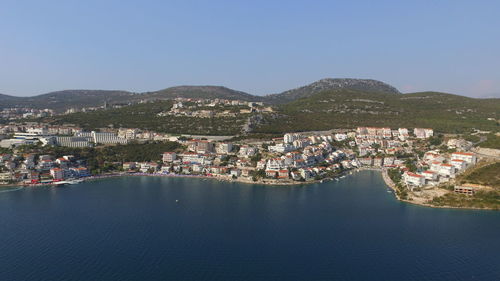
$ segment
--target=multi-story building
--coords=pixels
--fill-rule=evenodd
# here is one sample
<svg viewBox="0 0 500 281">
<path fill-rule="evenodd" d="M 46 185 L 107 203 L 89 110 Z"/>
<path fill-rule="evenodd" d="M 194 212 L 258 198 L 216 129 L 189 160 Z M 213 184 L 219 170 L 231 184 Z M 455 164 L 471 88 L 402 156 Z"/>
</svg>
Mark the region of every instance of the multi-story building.
<svg viewBox="0 0 500 281">
<path fill-rule="evenodd" d="M 422 139 L 429 138 L 433 136 L 433 129 L 427 128 L 414 128 L 414 134 L 416 138 L 418 138 Z"/>
<path fill-rule="evenodd" d="M 438 177 L 438 174 L 435 172 L 429 170 L 421 172 L 423 177 L 424 175 L 425 180 L 430 181 L 437 181 Z"/>
<path fill-rule="evenodd" d="M 471 164 L 475 164 L 476 162 L 476 156 L 474 153 L 464 152 L 454 152 L 453 154 L 452 152 L 451 159 L 454 160 L 461 160 L 465 161 L 468 165 Z"/>
<path fill-rule="evenodd" d="M 457 171 L 460 171 L 466 168 L 467 164 L 464 160 L 458 159 L 452 159 L 450 162 L 450 164 L 454 166 Z"/>
<path fill-rule="evenodd" d="M 403 177 L 404 183 L 411 187 L 419 187 L 424 185 L 425 184 L 425 180 L 424 176 L 420 175 L 411 172 L 407 172 L 403 174 Z"/>
<path fill-rule="evenodd" d="M 226 154 L 231 152 L 233 148 L 233 147 L 232 143 L 228 143 L 224 142 L 218 144 L 216 148 L 216 152 L 222 154 Z"/>
<path fill-rule="evenodd" d="M 50 174 L 54 180 L 62 180 L 64 177 L 64 173 L 62 169 L 60 168 L 51 168 L 50 170 Z"/>
<path fill-rule="evenodd" d="M 285 133 L 283 140 L 285 144 L 290 144 L 297 140 L 301 138 L 301 136 L 300 134 L 292 133 L 287 133 L 286 135 Z"/>
<path fill-rule="evenodd" d="M 176 159 L 177 154 L 174 152 L 164 152 L 162 157 L 162 161 L 165 163 L 167 163 L 175 161 Z"/>
</svg>

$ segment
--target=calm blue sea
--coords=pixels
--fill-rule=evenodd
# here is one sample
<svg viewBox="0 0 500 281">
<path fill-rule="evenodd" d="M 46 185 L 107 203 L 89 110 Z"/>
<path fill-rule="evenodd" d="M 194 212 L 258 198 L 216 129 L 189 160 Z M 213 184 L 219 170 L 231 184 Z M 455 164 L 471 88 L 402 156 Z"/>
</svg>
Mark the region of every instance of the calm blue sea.
<svg viewBox="0 0 500 281">
<path fill-rule="evenodd" d="M 69 280 L 317 280 L 500 280 L 500 212 L 435 209 L 400 203 L 389 194 L 379 172 L 363 171 L 335 182 L 306 186 L 274 187 L 223 182 L 197 179 L 136 177 L 110 179 L 63 187 L 30 188 L 0 193 L 0 281 Z"/>
</svg>

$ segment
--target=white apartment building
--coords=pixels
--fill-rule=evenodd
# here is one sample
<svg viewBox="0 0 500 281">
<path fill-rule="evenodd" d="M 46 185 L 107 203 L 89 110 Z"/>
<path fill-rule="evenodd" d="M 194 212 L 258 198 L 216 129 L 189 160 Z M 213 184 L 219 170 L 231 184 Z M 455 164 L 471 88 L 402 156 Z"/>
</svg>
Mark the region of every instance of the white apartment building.
<svg viewBox="0 0 500 281">
<path fill-rule="evenodd" d="M 450 161 L 450 164 L 454 166 L 457 171 L 460 171 L 466 168 L 467 164 L 464 160 L 458 159 L 454 159 Z"/>
<path fill-rule="evenodd" d="M 433 129 L 427 128 L 414 128 L 414 134 L 416 137 L 417 138 L 423 139 L 432 137 L 433 135 Z"/>
<path fill-rule="evenodd" d="M 53 168 L 51 169 L 50 170 L 50 175 L 51 175 L 53 179 L 58 180 L 59 180 L 63 179 L 64 175 L 63 170 L 59 168 Z"/>
<path fill-rule="evenodd" d="M 177 156 L 175 152 L 164 152 L 162 156 L 162 160 L 164 163 L 171 162 L 175 161 L 176 160 L 176 156 Z"/>
<path fill-rule="evenodd" d="M 407 173 L 403 174 L 403 179 L 406 185 L 418 187 L 425 185 L 425 180 L 424 176 L 420 175 L 410 172 L 405 172 Z"/>
<path fill-rule="evenodd" d="M 425 180 L 432 181 L 437 181 L 438 177 L 438 174 L 435 172 L 431 171 L 427 170 L 429 171 L 424 171 L 422 172 L 422 176 L 424 176 Z"/>
<path fill-rule="evenodd" d="M 454 152 L 453 154 L 452 152 L 451 159 L 454 160 L 462 160 L 466 162 L 468 164 L 475 164 L 477 159 L 475 154 L 474 153 L 462 152 Z"/>
<path fill-rule="evenodd" d="M 301 136 L 300 134 L 292 133 L 288 133 L 284 135 L 284 139 L 283 140 L 285 144 L 290 144 L 297 140 L 301 138 Z"/>
</svg>

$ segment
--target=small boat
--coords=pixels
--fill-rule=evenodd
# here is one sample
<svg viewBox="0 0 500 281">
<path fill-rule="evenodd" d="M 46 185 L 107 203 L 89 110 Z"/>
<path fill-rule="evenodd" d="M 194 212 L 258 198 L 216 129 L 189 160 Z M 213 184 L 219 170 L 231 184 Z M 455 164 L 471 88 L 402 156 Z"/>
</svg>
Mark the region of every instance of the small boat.
<svg viewBox="0 0 500 281">
<path fill-rule="evenodd" d="M 69 180 L 68 183 L 72 185 L 77 184 L 83 182 L 83 180 L 81 179 L 77 179 L 73 180 Z"/>
<path fill-rule="evenodd" d="M 58 182 L 54 182 L 52 183 L 57 186 L 61 186 L 71 183 L 68 181 L 56 181 Z"/>
</svg>

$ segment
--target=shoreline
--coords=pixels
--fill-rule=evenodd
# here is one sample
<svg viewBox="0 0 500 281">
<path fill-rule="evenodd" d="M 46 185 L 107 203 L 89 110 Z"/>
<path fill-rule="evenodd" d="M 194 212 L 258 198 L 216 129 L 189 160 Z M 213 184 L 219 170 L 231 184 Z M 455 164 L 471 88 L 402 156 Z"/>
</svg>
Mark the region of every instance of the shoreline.
<svg viewBox="0 0 500 281">
<path fill-rule="evenodd" d="M 412 200 L 402 199 L 401 199 L 397 193 L 398 190 L 397 190 L 396 186 L 393 181 L 389 177 L 386 169 L 381 169 L 382 177 L 387 186 L 391 188 L 396 199 L 399 201 L 407 203 L 414 205 L 433 208 L 446 209 L 451 209 L 472 210 L 481 210 L 498 211 L 498 209 L 490 208 L 465 207 L 453 206 L 443 205 L 445 206 L 439 206 L 423 202 L 417 202 Z"/>
<path fill-rule="evenodd" d="M 296 186 L 323 183 L 327 181 L 333 181 L 355 172 L 368 170 L 369 171 L 377 171 L 381 173 L 384 182 L 398 201 L 414 205 L 432 208 L 447 209 L 478 210 L 483 210 L 498 211 L 498 209 L 490 208 L 465 207 L 451 206 L 438 206 L 423 202 L 418 202 L 400 198 L 397 187 L 387 174 L 387 169 L 374 167 L 360 167 L 358 168 L 344 171 L 333 177 L 326 178 L 319 180 L 313 180 L 301 182 L 297 181 L 287 181 L 285 182 L 277 180 L 262 180 L 255 181 L 244 179 L 234 179 L 220 176 L 192 175 L 186 175 L 170 173 L 166 174 L 158 173 L 154 174 L 144 173 L 129 173 L 125 172 L 104 174 L 82 178 L 80 178 L 83 182 L 100 180 L 104 179 L 120 177 L 158 177 L 181 178 L 194 178 L 206 180 L 215 180 L 235 183 L 252 184 L 274 186 Z M 0 190 L 3 188 L 15 188 L 13 191 L 28 187 L 36 188 L 37 187 L 54 187 L 58 185 L 52 183 L 30 184 L 24 184 L 20 183 L 18 184 L 6 185 L 0 186 Z"/>
</svg>

